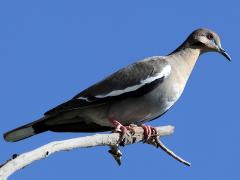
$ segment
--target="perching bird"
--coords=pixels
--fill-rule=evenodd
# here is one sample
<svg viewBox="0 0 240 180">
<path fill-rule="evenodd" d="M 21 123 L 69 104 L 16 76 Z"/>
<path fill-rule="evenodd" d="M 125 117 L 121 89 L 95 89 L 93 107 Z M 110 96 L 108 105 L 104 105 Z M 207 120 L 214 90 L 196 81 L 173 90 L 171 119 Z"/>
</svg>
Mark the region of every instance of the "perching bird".
<svg viewBox="0 0 240 180">
<path fill-rule="evenodd" d="M 201 54 L 208 52 L 217 52 L 223 55 L 230 61 L 230 57 L 221 46 L 220 39 L 216 33 L 207 29 L 197 29 L 189 35 L 189 37 L 175 50 L 167 56 L 153 56 L 134 63 L 116 72 L 105 79 L 97 83 L 83 91 L 70 100 L 56 107 L 45 113 L 43 117 L 38 120 L 15 129 L 4 134 L 5 141 L 18 141 L 46 131 L 63 132 L 93 132 L 108 131 L 115 128 L 118 130 L 123 131 L 125 127 L 131 124 L 141 125 L 144 123 L 157 118 L 164 114 L 178 100 L 182 93 L 197 60 Z"/>
</svg>

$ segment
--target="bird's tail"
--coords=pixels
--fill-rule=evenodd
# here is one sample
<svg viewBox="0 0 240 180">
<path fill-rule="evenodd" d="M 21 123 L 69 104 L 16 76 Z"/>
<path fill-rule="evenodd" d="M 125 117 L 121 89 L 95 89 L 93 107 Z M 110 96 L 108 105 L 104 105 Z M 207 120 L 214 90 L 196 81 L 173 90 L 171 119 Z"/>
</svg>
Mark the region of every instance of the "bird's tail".
<svg viewBox="0 0 240 180">
<path fill-rule="evenodd" d="M 44 119 L 46 118 L 41 118 L 35 121 L 25 125 L 12 130 L 8 132 L 7 132 L 3 135 L 5 140 L 9 142 L 14 142 L 19 141 L 32 136 L 43 132 L 48 131 L 48 129 L 46 125 L 44 123 Z"/>
</svg>

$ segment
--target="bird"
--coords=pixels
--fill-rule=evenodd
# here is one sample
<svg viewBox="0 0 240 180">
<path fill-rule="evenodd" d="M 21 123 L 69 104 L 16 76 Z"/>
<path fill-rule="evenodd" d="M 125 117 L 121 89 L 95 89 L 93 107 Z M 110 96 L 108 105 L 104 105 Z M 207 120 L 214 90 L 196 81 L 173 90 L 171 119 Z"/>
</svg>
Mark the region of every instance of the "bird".
<svg viewBox="0 0 240 180">
<path fill-rule="evenodd" d="M 152 56 L 135 62 L 113 73 L 113 74 L 84 90 L 69 100 L 44 113 L 43 117 L 37 120 L 7 132 L 3 136 L 6 141 L 11 142 L 16 142 L 40 133 L 48 131 L 59 132 L 101 132 L 114 130 L 123 134 L 128 130 L 129 125 L 133 124 L 139 126 L 143 126 L 147 137 L 152 129 L 144 123 L 157 119 L 170 109 L 181 96 L 191 73 L 197 61 L 202 54 L 209 52 L 217 52 L 224 56 L 227 60 L 231 61 L 231 57 L 228 54 L 222 47 L 219 35 L 215 32 L 209 29 L 204 28 L 200 28 L 193 31 L 179 47 L 166 56 Z"/>
</svg>

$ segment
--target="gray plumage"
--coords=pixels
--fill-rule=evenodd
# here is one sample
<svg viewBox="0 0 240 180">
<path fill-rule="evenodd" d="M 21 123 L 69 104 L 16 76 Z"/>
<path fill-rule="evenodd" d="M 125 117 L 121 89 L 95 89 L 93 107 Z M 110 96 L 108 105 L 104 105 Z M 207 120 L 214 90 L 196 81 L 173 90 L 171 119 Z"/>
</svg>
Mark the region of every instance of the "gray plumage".
<svg viewBox="0 0 240 180">
<path fill-rule="evenodd" d="M 199 29 L 192 32 L 185 42 L 169 55 L 165 56 L 156 56 L 147 58 L 130 65 L 118 71 L 105 79 L 83 91 L 70 100 L 60 105 L 45 113 L 43 118 L 3 134 L 6 141 L 17 141 L 45 131 L 66 132 L 90 132 L 107 131 L 113 128 L 112 120 L 116 120 L 124 125 L 135 124 L 139 125 L 145 122 L 155 119 L 163 114 L 178 100 L 182 93 L 189 77 L 199 56 L 203 53 L 211 51 L 219 52 L 229 60 L 229 55 L 225 52 L 221 46 L 219 36 L 213 31 L 206 29 Z"/>
</svg>

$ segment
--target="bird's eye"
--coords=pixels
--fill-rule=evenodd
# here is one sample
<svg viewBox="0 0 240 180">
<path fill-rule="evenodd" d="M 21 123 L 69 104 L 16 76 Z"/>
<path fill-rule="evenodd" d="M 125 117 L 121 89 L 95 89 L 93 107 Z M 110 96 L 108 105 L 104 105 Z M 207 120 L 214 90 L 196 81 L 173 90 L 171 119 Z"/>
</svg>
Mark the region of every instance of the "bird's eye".
<svg viewBox="0 0 240 180">
<path fill-rule="evenodd" d="M 207 37 L 210 41 L 211 40 L 213 39 L 213 35 L 209 33 L 208 35 L 207 33 Z"/>
</svg>

